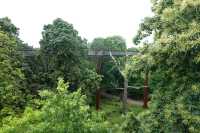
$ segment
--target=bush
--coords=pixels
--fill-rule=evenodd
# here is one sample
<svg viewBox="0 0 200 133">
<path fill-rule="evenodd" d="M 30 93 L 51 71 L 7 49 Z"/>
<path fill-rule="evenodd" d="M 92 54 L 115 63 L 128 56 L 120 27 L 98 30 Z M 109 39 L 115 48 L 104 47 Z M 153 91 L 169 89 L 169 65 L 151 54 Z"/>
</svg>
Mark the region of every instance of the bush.
<svg viewBox="0 0 200 133">
<path fill-rule="evenodd" d="M 42 99 L 41 102 L 43 105 L 41 109 L 37 110 L 27 107 L 23 115 L 20 117 L 11 118 L 11 117 L 4 119 L 4 123 L 2 128 L 0 130 L 1 133 L 57 133 L 104 133 L 109 132 L 108 128 L 106 127 L 107 123 L 103 119 L 99 113 L 93 113 L 89 110 L 89 106 L 86 105 L 85 96 L 81 95 L 81 91 L 79 90 L 70 94 L 67 90 L 68 86 L 63 80 L 59 80 L 57 90 L 56 92 L 47 91 L 47 90 L 40 92 L 40 95 Z"/>
</svg>

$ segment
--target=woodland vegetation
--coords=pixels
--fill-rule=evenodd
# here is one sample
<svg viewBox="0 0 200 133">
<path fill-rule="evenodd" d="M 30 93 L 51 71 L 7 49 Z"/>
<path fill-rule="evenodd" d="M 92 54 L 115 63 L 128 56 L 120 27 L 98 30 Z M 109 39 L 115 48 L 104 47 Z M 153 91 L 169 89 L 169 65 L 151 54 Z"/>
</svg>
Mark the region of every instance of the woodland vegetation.
<svg viewBox="0 0 200 133">
<path fill-rule="evenodd" d="M 105 38 L 99 37 L 90 42 L 79 36 L 78 31 L 69 23 L 60 18 L 56 19 L 50 24 L 44 25 L 40 42 L 40 48 L 33 48 L 23 42 L 19 37 L 19 30 L 8 17 L 0 18 L 0 133 L 113 133 L 199 133 L 200 129 L 200 0 L 152 0 L 152 6 L 153 16 L 145 18 L 133 40 L 134 43 L 140 46 L 136 48 L 127 48 L 125 40 L 120 36 L 116 35 Z M 148 108 L 143 108 L 127 101 L 125 111 L 120 96 L 123 90 L 118 89 L 124 87 L 124 80 L 128 81 L 128 98 L 142 101 L 145 77 L 150 79 L 146 81 L 149 89 L 148 104 Z M 97 57 L 89 57 L 87 54 L 89 50 L 119 51 L 123 52 L 132 51 L 137 51 L 137 55 L 122 57 L 105 56 L 100 59 L 101 69 L 97 71 Z M 100 109 L 96 112 L 95 105 L 96 91 L 101 90 Z M 102 96 L 109 93 L 110 97 Z M 148 38 L 153 38 L 153 41 L 148 41 Z"/>
</svg>

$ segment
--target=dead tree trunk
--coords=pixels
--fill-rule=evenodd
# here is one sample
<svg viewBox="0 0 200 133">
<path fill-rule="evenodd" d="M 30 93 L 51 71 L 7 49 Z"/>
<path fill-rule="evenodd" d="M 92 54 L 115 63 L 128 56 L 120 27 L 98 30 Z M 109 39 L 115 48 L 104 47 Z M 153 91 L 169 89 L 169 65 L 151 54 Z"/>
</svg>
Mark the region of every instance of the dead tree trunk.
<svg viewBox="0 0 200 133">
<path fill-rule="evenodd" d="M 126 77 L 124 77 L 124 85 L 123 96 L 123 100 L 122 98 L 123 102 L 123 108 L 124 114 L 127 110 L 127 93 L 128 85 L 128 81 Z"/>
<path fill-rule="evenodd" d="M 148 108 L 148 87 L 149 89 L 148 82 L 148 77 L 149 75 L 147 71 L 145 74 L 144 87 L 144 91 L 143 102 L 143 106 L 144 108 Z"/>
<path fill-rule="evenodd" d="M 126 51 L 125 52 L 125 56 L 126 54 L 125 58 L 125 65 L 124 69 L 121 70 L 119 65 L 114 57 L 113 58 L 111 51 L 110 54 L 111 58 L 112 58 L 116 65 L 119 71 L 123 77 L 124 79 L 124 86 L 122 100 L 123 106 L 123 108 L 124 114 L 127 110 L 127 95 L 128 91 L 127 93 L 128 85 L 127 73 L 125 72 L 127 68 L 127 64 L 126 63 L 127 63 L 127 59 L 128 55 Z"/>
</svg>

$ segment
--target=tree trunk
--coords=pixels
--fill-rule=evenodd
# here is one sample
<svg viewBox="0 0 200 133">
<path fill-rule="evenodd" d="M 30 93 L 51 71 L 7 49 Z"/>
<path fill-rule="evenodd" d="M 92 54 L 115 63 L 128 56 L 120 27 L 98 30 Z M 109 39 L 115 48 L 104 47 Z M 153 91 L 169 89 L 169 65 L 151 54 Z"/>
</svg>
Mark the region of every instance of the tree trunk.
<svg viewBox="0 0 200 133">
<path fill-rule="evenodd" d="M 127 93 L 128 85 L 128 81 L 126 77 L 124 79 L 124 84 L 123 97 L 123 108 L 124 114 L 127 110 Z"/>
<path fill-rule="evenodd" d="M 144 87 L 144 91 L 143 102 L 143 106 L 144 108 L 148 108 L 148 72 L 146 72 L 145 75 Z"/>
<path fill-rule="evenodd" d="M 100 107 L 100 102 L 101 90 L 99 89 L 97 89 L 96 94 L 96 110 L 98 111 Z"/>
</svg>

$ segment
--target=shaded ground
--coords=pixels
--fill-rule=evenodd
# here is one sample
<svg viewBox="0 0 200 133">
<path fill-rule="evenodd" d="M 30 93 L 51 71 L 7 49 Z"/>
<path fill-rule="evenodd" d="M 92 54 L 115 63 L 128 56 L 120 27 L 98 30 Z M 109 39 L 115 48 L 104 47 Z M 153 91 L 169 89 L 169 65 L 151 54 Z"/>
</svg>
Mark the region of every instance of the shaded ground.
<svg viewBox="0 0 200 133">
<path fill-rule="evenodd" d="M 134 105 L 143 106 L 143 101 L 135 100 L 134 100 L 130 98 L 127 99 L 128 104 Z M 116 96 L 110 94 L 104 93 L 102 93 L 102 96 L 109 99 L 119 99 L 120 101 L 120 98 Z"/>
<path fill-rule="evenodd" d="M 114 133 L 121 133 L 121 126 L 122 124 L 125 120 L 125 116 L 122 111 L 122 104 L 119 97 L 114 96 L 106 98 L 105 97 L 107 96 L 104 96 L 104 98 L 102 98 L 100 109 L 100 113 L 101 112 L 103 113 L 105 118 L 109 123 L 109 127 L 115 129 Z M 128 112 L 135 112 L 136 115 L 144 110 L 141 105 L 142 105 L 142 103 L 137 101 L 134 101 L 130 99 L 128 101 Z"/>
</svg>

